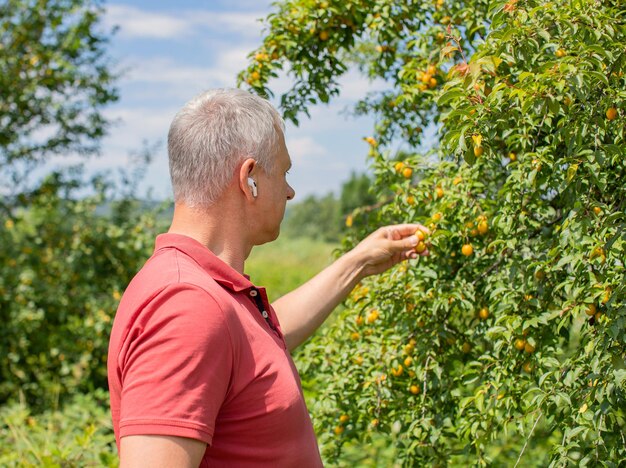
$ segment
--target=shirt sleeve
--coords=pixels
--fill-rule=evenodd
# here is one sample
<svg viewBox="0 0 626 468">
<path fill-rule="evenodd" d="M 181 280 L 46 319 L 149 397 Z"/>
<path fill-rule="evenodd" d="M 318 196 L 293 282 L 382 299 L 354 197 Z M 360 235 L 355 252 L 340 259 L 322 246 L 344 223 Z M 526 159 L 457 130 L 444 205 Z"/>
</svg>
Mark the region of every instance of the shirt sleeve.
<svg viewBox="0 0 626 468">
<path fill-rule="evenodd" d="M 211 444 L 218 412 L 226 397 L 231 381 L 233 366 L 233 347 L 226 320 L 219 304 L 204 289 L 188 284 L 176 284 L 166 288 L 139 311 L 128 331 L 118 358 L 118 367 L 122 384 L 120 408 L 120 437 L 131 435 L 166 435 L 192 438 Z"/>
</svg>

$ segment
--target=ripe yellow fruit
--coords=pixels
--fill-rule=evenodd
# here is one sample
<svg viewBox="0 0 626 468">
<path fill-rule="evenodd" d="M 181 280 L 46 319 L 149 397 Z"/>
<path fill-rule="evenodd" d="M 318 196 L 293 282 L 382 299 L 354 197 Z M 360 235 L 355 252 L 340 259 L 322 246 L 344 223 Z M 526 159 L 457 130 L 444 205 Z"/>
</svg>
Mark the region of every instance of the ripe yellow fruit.
<svg viewBox="0 0 626 468">
<path fill-rule="evenodd" d="M 355 320 L 357 325 L 357 326 L 361 326 L 364 322 L 363 316 L 359 315 L 360 316 L 357 316 Z"/>
<path fill-rule="evenodd" d="M 512 152 L 510 152 L 508 156 L 511 162 L 513 162 L 517 160 L 517 158 L 516 153 Z"/>
<path fill-rule="evenodd" d="M 468 354 L 471 350 L 471 346 L 468 342 L 464 342 L 461 349 L 463 353 Z"/>
<path fill-rule="evenodd" d="M 377 141 L 372 137 L 367 137 L 363 139 L 372 146 L 377 146 Z"/>
<path fill-rule="evenodd" d="M 613 107 L 610 107 L 606 112 L 606 118 L 611 121 L 616 119 L 617 117 L 617 109 Z"/>
<path fill-rule="evenodd" d="M 436 75 L 437 73 L 437 68 L 436 66 L 431 64 L 431 65 L 428 66 L 426 72 L 431 75 Z"/>
<path fill-rule="evenodd" d="M 402 375 L 404 370 L 402 365 L 400 364 L 396 367 L 398 368 L 392 368 L 391 372 L 394 377 L 398 377 Z"/>
<path fill-rule="evenodd" d="M 523 368 L 524 372 L 529 373 L 531 373 L 533 369 L 533 368 L 532 364 L 528 361 L 527 361 L 523 364 Z"/>
<path fill-rule="evenodd" d="M 439 186 L 437 186 L 435 192 L 436 192 L 436 196 L 439 198 L 443 197 L 445 193 L 443 189 Z"/>
<path fill-rule="evenodd" d="M 339 419 L 340 423 L 344 424 L 349 421 L 350 418 L 349 417 L 347 414 L 342 414 Z"/>
<path fill-rule="evenodd" d="M 428 73 L 424 73 L 421 77 L 422 84 L 423 83 L 427 85 L 429 84 L 432 77 L 432 75 Z"/>
<path fill-rule="evenodd" d="M 527 341 L 521 338 L 517 338 L 514 343 L 515 348 L 519 351 L 523 351 L 525 348 L 526 342 Z"/>
<path fill-rule="evenodd" d="M 420 229 L 417 229 L 415 233 L 416 236 L 419 241 L 424 241 L 426 240 L 428 236 L 426 232 L 425 232 Z"/>
<path fill-rule="evenodd" d="M 405 166 L 404 162 L 400 161 L 399 161 L 394 164 L 394 168 L 397 173 L 399 173 L 403 170 Z"/>
<path fill-rule="evenodd" d="M 478 314 L 480 319 L 485 320 L 489 317 L 489 311 L 487 307 L 484 307 L 480 309 Z"/>
<path fill-rule="evenodd" d="M 322 31 L 321 31 L 319 35 L 319 39 L 322 41 L 324 41 L 328 40 L 329 36 L 329 35 L 328 31 L 324 30 Z"/>
<path fill-rule="evenodd" d="M 524 351 L 529 354 L 532 354 L 535 350 L 536 348 L 531 343 L 527 342 L 526 343 L 524 347 Z"/>
<path fill-rule="evenodd" d="M 355 341 L 359 339 L 360 338 L 360 334 L 357 332 L 353 332 L 351 335 L 351 339 Z"/>
<path fill-rule="evenodd" d="M 359 356 L 355 357 L 354 361 L 357 365 L 361 365 L 362 364 L 364 360 L 362 356 Z"/>
<path fill-rule="evenodd" d="M 557 58 L 561 58 L 565 56 L 566 54 L 565 50 L 560 48 L 556 50 L 555 54 Z"/>
<path fill-rule="evenodd" d="M 258 81 L 260 78 L 260 73 L 257 71 L 255 71 L 250 74 L 250 78 L 249 81 L 251 82 Z"/>
<path fill-rule="evenodd" d="M 588 316 L 593 316 L 596 314 L 597 310 L 595 304 L 589 304 L 589 305 L 585 311 Z"/>
<path fill-rule="evenodd" d="M 408 368 L 412 364 L 413 360 L 413 358 L 409 356 L 404 359 L 404 366 Z"/>
<path fill-rule="evenodd" d="M 475 157 L 480 157 L 484 152 L 484 148 L 481 146 L 474 146 L 473 150 Z"/>
<path fill-rule="evenodd" d="M 407 204 L 411 205 L 411 206 L 415 205 L 416 202 L 414 197 L 410 195 L 411 196 L 408 196 L 406 200 Z"/>
<path fill-rule="evenodd" d="M 436 87 L 438 83 L 436 79 L 437 78 L 431 77 L 433 78 L 430 78 L 428 85 L 430 88 L 434 88 Z"/>
<path fill-rule="evenodd" d="M 487 221 L 484 220 L 480 222 L 479 223 L 477 227 L 478 232 L 483 235 L 487 233 L 489 228 L 488 225 Z"/>
<path fill-rule="evenodd" d="M 413 173 L 413 169 L 409 167 L 405 167 L 402 171 L 402 175 L 407 179 L 411 178 Z"/>
<path fill-rule="evenodd" d="M 453 179 L 453 185 L 457 185 L 461 183 L 462 182 L 462 178 L 459 176 L 458 176 Z"/>
<path fill-rule="evenodd" d="M 409 390 L 412 394 L 416 395 L 420 393 L 420 387 L 416 385 L 411 385 Z"/>
<path fill-rule="evenodd" d="M 473 248 L 471 244 L 464 244 L 462 247 L 462 254 L 465 256 L 471 256 L 473 253 Z"/>
<path fill-rule="evenodd" d="M 346 218 L 345 224 L 348 228 L 352 226 L 353 224 L 353 219 L 352 215 L 348 215 Z"/>
<path fill-rule="evenodd" d="M 600 207 L 596 206 L 593 209 L 594 213 L 599 216 L 602 212 L 602 209 Z"/>
<path fill-rule="evenodd" d="M 423 253 L 426 249 L 427 247 L 425 243 L 421 241 L 415 246 L 415 252 L 419 254 Z"/>
<path fill-rule="evenodd" d="M 435 222 L 436 222 L 440 221 L 442 217 L 442 213 L 441 212 L 437 212 L 432 216 L 432 220 Z"/>
<path fill-rule="evenodd" d="M 336 435 L 341 435 L 344 431 L 344 427 L 340 426 L 336 426 L 334 429 L 335 436 Z"/>
<path fill-rule="evenodd" d="M 375 309 L 368 314 L 367 319 L 367 323 L 371 324 L 376 321 L 379 317 L 379 314 L 377 310 Z"/>
</svg>

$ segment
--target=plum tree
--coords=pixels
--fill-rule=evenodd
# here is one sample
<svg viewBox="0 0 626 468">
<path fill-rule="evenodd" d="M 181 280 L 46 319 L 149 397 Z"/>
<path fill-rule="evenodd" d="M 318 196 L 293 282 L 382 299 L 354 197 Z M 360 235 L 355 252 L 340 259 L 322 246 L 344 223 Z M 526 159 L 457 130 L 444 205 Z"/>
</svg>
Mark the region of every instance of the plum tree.
<svg viewBox="0 0 626 468">
<path fill-rule="evenodd" d="M 366 281 L 352 295 L 344 312 L 303 349 L 297 359 L 304 377 L 324 386 L 311 406 L 326 461 L 338 461 L 356 445 L 363 448 L 383 435 L 394 448 L 393 457 L 405 465 L 518 463 L 539 465 L 598 464 L 615 467 L 626 461 L 626 319 L 624 263 L 626 256 L 626 164 L 625 125 L 619 111 L 626 101 L 624 9 L 620 2 L 587 0 L 540 2 L 531 0 L 404 2 L 379 0 L 316 1 L 293 0 L 276 3 L 276 11 L 268 17 L 266 35 L 240 80 L 259 72 L 253 90 L 270 96 L 271 79 L 286 67 L 294 85 L 279 98 L 286 118 L 295 121 L 314 103 L 326 103 L 341 91 L 337 80 L 353 64 L 367 76 L 385 79 L 389 89 L 360 99 L 355 111 L 375 115 L 377 120 L 368 162 L 376 175 L 377 205 L 353 211 L 345 248 L 382 223 L 417 221 L 429 227 L 430 255 Z M 424 134 L 413 129 L 438 124 L 440 139 L 428 152 L 417 152 Z M 399 167 L 389 147 L 400 138 L 412 151 Z M 343 413 L 351 415 L 339 434 L 332 430 Z M 253 58 L 259 51 L 277 58 L 261 63 Z M 400 174 L 404 165 L 413 169 L 410 179 Z M 330 31 L 324 41 L 311 31 Z M 589 303 L 598 309 L 588 317 Z"/>
</svg>

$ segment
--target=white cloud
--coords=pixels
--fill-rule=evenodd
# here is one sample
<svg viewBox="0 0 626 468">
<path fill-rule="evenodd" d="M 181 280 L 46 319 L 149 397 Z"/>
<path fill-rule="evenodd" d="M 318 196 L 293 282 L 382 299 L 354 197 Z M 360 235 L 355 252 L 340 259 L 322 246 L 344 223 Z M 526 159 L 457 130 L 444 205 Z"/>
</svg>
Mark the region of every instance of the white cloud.
<svg viewBox="0 0 626 468">
<path fill-rule="evenodd" d="M 326 156 L 329 154 L 327 148 L 322 145 L 311 136 L 305 135 L 303 136 L 299 136 L 292 138 L 288 138 L 287 143 L 290 155 L 294 163 L 300 163 L 306 159 L 315 158 Z"/>
<path fill-rule="evenodd" d="M 246 66 L 246 56 L 252 48 L 244 45 L 239 45 L 235 47 L 220 47 L 215 57 L 204 65 L 201 61 L 191 64 L 177 61 L 170 57 L 149 58 L 145 57 L 125 57 L 124 62 L 127 72 L 120 81 L 123 93 L 132 93 L 132 99 L 158 99 L 162 102 L 166 102 L 171 98 L 181 105 L 196 94 L 208 88 L 223 87 L 236 87 L 236 75 Z"/>
<path fill-rule="evenodd" d="M 178 109 L 176 108 L 161 107 L 156 112 L 154 108 L 136 107 L 130 107 L 126 108 L 118 107 L 107 110 L 105 116 L 115 122 L 106 141 L 108 145 L 125 146 L 139 145 L 144 140 L 163 140 L 167 137 L 167 133 L 170 123 Z"/>
<path fill-rule="evenodd" d="M 119 36 L 129 38 L 136 37 L 165 39 L 166 38 L 174 38 L 184 34 L 188 34 L 190 30 L 188 22 L 184 19 L 165 14 L 145 11 L 135 7 L 121 4 L 111 4 L 106 7 L 106 13 L 104 19 L 105 26 L 120 26 Z"/>
<path fill-rule="evenodd" d="M 233 33 L 243 37 L 259 37 L 262 27 L 258 19 L 266 15 L 262 12 L 231 12 L 200 10 L 185 10 L 173 12 L 155 12 L 143 10 L 134 6 L 122 4 L 111 4 L 106 7 L 104 22 L 107 27 L 119 26 L 119 35 L 123 38 L 174 39 L 209 31 L 214 34 Z"/>
</svg>

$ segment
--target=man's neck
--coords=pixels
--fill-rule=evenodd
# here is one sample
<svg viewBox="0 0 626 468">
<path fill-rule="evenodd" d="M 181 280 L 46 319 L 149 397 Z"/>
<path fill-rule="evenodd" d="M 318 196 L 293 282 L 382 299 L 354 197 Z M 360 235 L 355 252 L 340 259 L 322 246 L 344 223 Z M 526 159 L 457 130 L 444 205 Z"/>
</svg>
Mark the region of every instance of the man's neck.
<svg viewBox="0 0 626 468">
<path fill-rule="evenodd" d="M 168 232 L 187 236 L 203 244 L 219 258 L 241 274 L 244 272 L 244 263 L 252 248 L 245 240 L 242 227 L 238 221 L 236 215 L 230 216 L 234 212 L 224 206 L 204 208 L 200 209 L 191 208 L 183 204 L 176 204 L 171 225 Z"/>
</svg>

